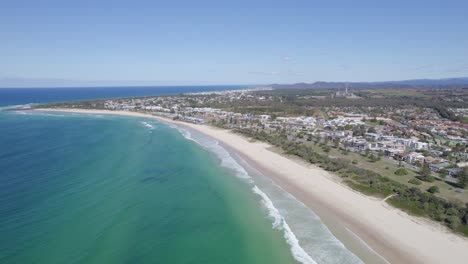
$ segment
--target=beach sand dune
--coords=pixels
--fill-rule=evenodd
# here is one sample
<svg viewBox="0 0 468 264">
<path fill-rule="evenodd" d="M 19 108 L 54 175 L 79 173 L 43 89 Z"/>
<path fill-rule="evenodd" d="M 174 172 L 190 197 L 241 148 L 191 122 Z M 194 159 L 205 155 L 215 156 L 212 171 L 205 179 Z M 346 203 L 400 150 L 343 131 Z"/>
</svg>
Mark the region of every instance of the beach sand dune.
<svg viewBox="0 0 468 264">
<path fill-rule="evenodd" d="M 390 206 L 383 200 L 363 195 L 350 189 L 337 181 L 334 176 L 319 168 L 290 158 L 270 150 L 272 146 L 261 142 L 252 142 L 245 138 L 229 131 L 208 126 L 183 123 L 149 115 L 131 112 L 117 111 L 64 109 L 51 109 L 55 111 L 102 114 L 112 114 L 141 117 L 148 117 L 189 127 L 214 138 L 235 152 L 250 164 L 267 176 L 280 186 L 317 213 L 324 221 L 338 238 L 342 240 L 343 231 L 348 232 L 347 236 L 357 236 L 390 263 L 468 263 L 468 239 L 452 233 L 445 227 L 432 221 L 411 216 Z M 353 251 L 353 246 L 343 241 L 346 246 Z"/>
</svg>

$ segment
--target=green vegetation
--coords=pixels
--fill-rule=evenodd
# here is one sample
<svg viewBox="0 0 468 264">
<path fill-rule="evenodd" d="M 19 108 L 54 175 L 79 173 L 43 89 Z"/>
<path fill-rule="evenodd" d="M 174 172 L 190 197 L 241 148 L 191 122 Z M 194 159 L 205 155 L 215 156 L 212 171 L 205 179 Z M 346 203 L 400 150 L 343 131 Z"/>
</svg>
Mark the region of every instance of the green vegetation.
<svg viewBox="0 0 468 264">
<path fill-rule="evenodd" d="M 428 192 L 432 193 L 435 194 L 433 193 L 438 193 L 439 192 L 439 188 L 436 186 L 431 186 L 428 190 Z"/>
<path fill-rule="evenodd" d="M 325 154 L 321 154 L 313 150 L 313 145 L 303 144 L 289 141 L 285 133 L 282 132 L 269 134 L 263 131 L 258 132 L 248 129 L 236 129 L 235 132 L 242 134 L 260 141 L 265 141 L 284 150 L 288 154 L 298 156 L 309 162 L 329 171 L 333 172 L 344 179 L 343 182 L 352 188 L 363 193 L 379 197 L 385 197 L 393 194 L 394 196 L 387 200 L 390 204 L 414 215 L 428 217 L 434 220 L 442 223 L 453 230 L 464 234 L 468 236 L 468 206 L 457 203 L 448 201 L 433 194 L 439 191 L 438 186 L 431 186 L 426 193 L 415 187 L 410 187 L 384 176 L 370 170 L 358 167 L 348 160 L 341 158 L 332 158 Z M 433 178 L 427 170 L 423 167 L 418 178 L 428 179 Z M 408 182 L 418 185 L 421 184 L 421 180 L 413 179 Z"/>
<path fill-rule="evenodd" d="M 410 179 L 408 182 L 415 185 L 421 185 L 422 183 L 420 180 L 416 179 Z"/>
<path fill-rule="evenodd" d="M 393 173 L 396 175 L 402 176 L 403 175 L 407 175 L 408 173 L 406 169 L 404 168 L 400 168 L 398 169 Z"/>
<path fill-rule="evenodd" d="M 457 174 L 459 181 L 458 185 L 462 188 L 466 188 L 468 185 L 468 167 L 465 167 Z"/>
<path fill-rule="evenodd" d="M 428 165 L 424 163 L 420 171 L 419 176 L 417 176 L 418 179 L 423 181 L 430 182 L 434 182 L 435 179 L 434 178 L 431 174 L 431 171 Z"/>
</svg>

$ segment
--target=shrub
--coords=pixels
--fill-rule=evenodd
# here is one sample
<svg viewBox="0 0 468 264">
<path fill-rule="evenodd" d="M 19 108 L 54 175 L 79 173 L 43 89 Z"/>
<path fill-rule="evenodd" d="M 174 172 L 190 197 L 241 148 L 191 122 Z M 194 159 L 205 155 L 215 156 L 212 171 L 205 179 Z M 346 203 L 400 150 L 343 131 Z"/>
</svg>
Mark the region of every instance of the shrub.
<svg viewBox="0 0 468 264">
<path fill-rule="evenodd" d="M 403 175 L 407 175 L 408 173 L 406 169 L 404 168 L 400 168 L 398 169 L 393 173 L 396 175 L 402 176 Z"/>
<path fill-rule="evenodd" d="M 439 192 L 439 188 L 436 186 L 431 186 L 427 191 L 434 194 L 434 193 L 438 193 Z"/>
<path fill-rule="evenodd" d="M 416 176 L 417 179 L 428 182 L 433 182 L 435 181 L 434 177 L 430 176 Z"/>
<path fill-rule="evenodd" d="M 408 182 L 415 185 L 421 185 L 422 183 L 420 180 L 416 179 L 410 179 Z"/>
<path fill-rule="evenodd" d="M 455 216 L 451 215 L 453 216 L 448 216 L 445 220 L 448 224 L 450 228 L 455 229 L 461 224 L 461 222 L 459 218 Z"/>
</svg>

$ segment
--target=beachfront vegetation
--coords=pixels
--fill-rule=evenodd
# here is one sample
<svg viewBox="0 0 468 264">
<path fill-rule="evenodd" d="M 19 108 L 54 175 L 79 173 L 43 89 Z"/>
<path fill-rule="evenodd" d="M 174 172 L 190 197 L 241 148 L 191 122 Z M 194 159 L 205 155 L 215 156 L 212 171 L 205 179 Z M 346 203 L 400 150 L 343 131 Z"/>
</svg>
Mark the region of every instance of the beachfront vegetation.
<svg viewBox="0 0 468 264">
<path fill-rule="evenodd" d="M 419 216 L 425 216 L 444 224 L 449 228 L 468 236 L 468 204 L 464 204 L 448 201 L 433 194 L 439 191 L 437 186 L 430 187 L 427 192 L 423 192 L 418 188 L 405 185 L 389 178 L 367 169 L 361 168 L 350 162 L 341 158 L 333 158 L 315 151 L 312 147 L 305 144 L 290 141 L 285 133 L 267 133 L 263 131 L 258 132 L 247 129 L 236 129 L 235 132 L 261 141 L 265 141 L 282 149 L 286 154 L 298 156 L 328 171 L 330 171 L 343 178 L 343 182 L 352 188 L 363 193 L 383 198 L 392 195 L 387 201 L 392 205 L 401 209 L 411 214 Z M 423 169 L 418 177 L 422 179 L 430 179 Z M 421 181 L 414 179 L 409 182 L 415 184 L 421 184 Z"/>
</svg>

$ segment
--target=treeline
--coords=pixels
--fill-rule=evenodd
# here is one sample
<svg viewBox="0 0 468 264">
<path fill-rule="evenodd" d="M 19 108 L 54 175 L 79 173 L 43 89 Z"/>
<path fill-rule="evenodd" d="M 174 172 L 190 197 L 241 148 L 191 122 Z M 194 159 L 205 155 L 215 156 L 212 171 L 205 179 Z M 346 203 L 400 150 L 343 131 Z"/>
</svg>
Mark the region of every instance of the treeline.
<svg viewBox="0 0 468 264">
<path fill-rule="evenodd" d="M 61 102 L 53 103 L 41 104 L 33 106 L 33 108 L 69 108 L 90 109 L 105 109 L 105 100 L 87 100 L 85 101 L 77 101 Z"/>
<path fill-rule="evenodd" d="M 308 109 L 312 108 L 331 107 L 329 106 L 344 108 L 349 107 L 366 108 L 370 107 L 377 108 L 384 108 L 389 106 L 396 107 L 410 107 L 431 108 L 438 112 L 441 117 L 454 121 L 458 121 L 468 123 L 468 120 L 462 116 L 458 116 L 453 112 L 448 110 L 448 108 L 464 108 L 468 99 L 468 89 L 463 89 L 457 93 L 457 91 L 440 91 L 434 94 L 429 94 L 425 97 L 419 96 L 414 96 L 403 93 L 400 95 L 385 95 L 385 93 L 378 97 L 371 93 L 362 92 L 356 91 L 356 94 L 364 99 L 332 98 L 328 96 L 320 99 L 314 98 L 307 98 L 307 96 L 314 96 L 318 94 L 326 94 L 328 91 L 319 90 L 295 89 L 293 90 L 283 90 L 261 91 L 255 93 L 265 96 L 271 96 L 277 100 L 271 101 L 257 102 L 253 105 L 248 101 L 240 103 L 238 102 L 231 103 L 230 107 L 238 110 L 244 108 L 248 111 L 252 107 L 260 112 L 266 112 L 265 109 L 273 108 L 274 112 L 293 113 L 305 113 Z M 329 90 L 329 94 L 335 91 Z M 420 91 L 421 95 L 426 92 Z M 260 110 L 259 106 L 264 108 Z"/>
<path fill-rule="evenodd" d="M 447 109 L 447 108 L 440 105 L 436 105 L 434 108 L 442 118 L 444 118 L 448 119 L 452 121 L 466 122 L 463 117 L 462 115 L 458 116 L 454 113 L 448 110 Z"/>
<path fill-rule="evenodd" d="M 431 193 L 422 191 L 415 187 L 409 187 L 381 175 L 375 172 L 355 166 L 347 160 L 339 158 L 331 158 L 326 155 L 318 153 L 309 146 L 305 144 L 294 142 L 288 140 L 286 134 L 281 132 L 269 134 L 263 131 L 256 131 L 249 129 L 236 129 L 235 132 L 242 134 L 260 141 L 265 141 L 284 150 L 287 154 L 296 155 L 328 171 L 333 172 L 343 178 L 345 183 L 349 185 L 350 187 L 366 194 L 382 197 L 393 195 L 388 201 L 394 206 L 415 215 L 428 217 L 436 221 L 443 223 L 453 230 L 468 236 L 468 204 L 463 205 L 448 201 L 442 198 L 436 196 Z"/>
<path fill-rule="evenodd" d="M 442 107 L 447 108 L 463 108 L 466 103 L 464 102 L 442 101 L 435 101 L 430 99 L 413 97 L 414 96 L 401 96 L 397 97 L 370 98 L 360 99 L 356 99 L 352 100 L 344 98 L 332 98 L 308 100 L 302 99 L 294 99 L 287 102 L 297 106 L 330 107 L 328 106 L 343 107 L 388 107 L 389 105 L 393 107 L 404 107 L 409 106 L 413 107 L 430 108 Z"/>
</svg>

